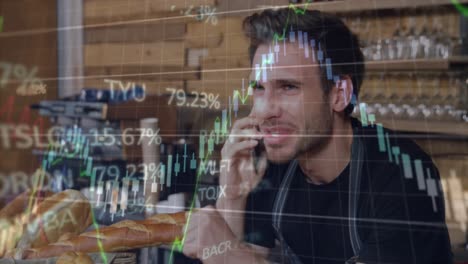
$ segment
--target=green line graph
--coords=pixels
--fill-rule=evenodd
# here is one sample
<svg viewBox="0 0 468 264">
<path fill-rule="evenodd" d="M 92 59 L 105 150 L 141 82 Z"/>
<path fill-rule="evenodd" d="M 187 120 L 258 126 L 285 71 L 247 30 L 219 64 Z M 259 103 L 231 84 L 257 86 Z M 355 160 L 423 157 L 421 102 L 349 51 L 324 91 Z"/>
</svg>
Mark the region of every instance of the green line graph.
<svg viewBox="0 0 468 264">
<path fill-rule="evenodd" d="M 91 207 L 91 213 L 93 225 L 94 229 L 95 227 L 96 233 L 97 243 L 100 251 L 100 255 L 103 261 L 103 263 L 108 263 L 107 255 L 106 254 L 103 247 L 101 239 L 101 236 L 99 232 L 99 226 L 95 218 L 94 212 Z"/>
<path fill-rule="evenodd" d="M 187 225 L 185 225 L 182 238 L 174 241 L 171 248 L 169 263 L 173 263 L 174 251 L 182 252 L 188 227 L 193 211 L 195 207 L 196 195 L 199 186 L 200 178 L 202 175 L 203 171 L 199 166 L 197 173 L 193 196 L 191 200 L 187 220 Z M 286 37 L 286 31 L 289 26 L 290 15 L 291 11 L 297 14 L 305 14 L 307 8 L 312 1 L 313 0 L 308 0 L 306 4 L 304 4 L 302 9 L 292 4 L 291 3 L 288 7 L 290 11 L 287 18 L 286 24 L 281 35 L 276 33 L 274 34 L 273 41 L 284 40 Z M 101 257 L 105 264 L 107 262 L 107 257 L 104 250 L 99 232 L 99 226 L 92 210 L 92 217 L 93 225 L 97 233 L 97 241 Z M 63 161 L 63 157 L 55 157 L 55 159 L 47 161 L 49 155 L 44 155 L 43 159 L 42 168 L 45 172 L 48 163 L 50 165 L 55 165 Z M 234 90 L 233 97 L 239 98 L 242 104 L 246 103 L 249 97 L 250 93 L 242 94 L 238 90 Z M 30 198 L 30 204 L 29 209 L 31 209 L 33 197 L 39 188 L 42 181 L 45 175 L 42 173 L 36 184 L 33 187 L 33 192 Z M 73 153 L 68 153 L 65 158 L 75 158 L 78 156 L 82 146 L 78 145 L 77 150 Z M 267 58 L 262 61 L 262 68 L 269 64 L 273 63 L 272 58 Z M 211 152 L 208 152 L 200 162 L 205 163 L 209 160 Z M 0 33 L 3 28 L 3 17 L 0 15 Z M 49 144 L 47 152 L 54 151 L 58 150 Z M 86 169 L 81 171 L 80 172 L 80 176 L 86 176 Z M 259 79 L 261 72 L 257 72 L 255 80 Z M 249 88 L 250 90 L 256 81 L 249 84 Z M 221 134 L 226 137 L 227 131 L 223 131 Z"/>
<path fill-rule="evenodd" d="M 183 235 L 182 239 L 176 239 L 172 245 L 169 259 L 169 263 L 172 264 L 174 259 L 174 251 L 181 252 L 183 248 L 187 231 L 188 226 L 190 222 L 191 216 L 195 205 L 196 195 L 202 170 L 199 168 L 197 172 L 196 183 L 195 182 L 194 194 L 191 201 L 188 215 L 187 219 L 187 223 L 184 228 Z M 312 0 L 308 0 L 306 4 L 304 4 L 303 8 L 299 8 L 293 4 L 288 5 L 289 10 L 287 19 L 286 24 L 281 35 L 276 33 L 274 34 L 273 38 L 273 42 L 285 39 L 286 31 L 289 26 L 289 21 L 291 10 L 296 14 L 304 15 L 308 7 Z M 242 103 L 242 105 L 246 103 L 249 96 L 249 92 L 244 96 L 236 89 L 233 94 L 234 97 L 238 97 Z M 269 64 L 273 63 L 272 62 L 271 58 L 267 58 L 266 60 L 262 61 L 262 68 Z M 261 73 L 260 71 L 256 73 L 255 80 L 259 79 Z M 209 158 L 210 154 L 207 154 L 202 162 L 206 162 Z M 254 85 L 256 81 L 252 82 L 254 83 L 249 85 L 249 90 Z"/>
</svg>

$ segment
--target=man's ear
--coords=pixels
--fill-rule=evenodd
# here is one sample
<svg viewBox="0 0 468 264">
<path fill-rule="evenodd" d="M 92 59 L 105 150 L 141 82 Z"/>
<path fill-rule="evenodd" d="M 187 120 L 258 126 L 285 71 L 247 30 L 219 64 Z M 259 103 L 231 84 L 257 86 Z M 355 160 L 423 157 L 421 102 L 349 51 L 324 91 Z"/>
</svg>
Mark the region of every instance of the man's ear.
<svg viewBox="0 0 468 264">
<path fill-rule="evenodd" d="M 353 86 L 352 81 L 350 76 L 345 75 L 335 82 L 329 97 L 330 101 L 330 105 L 334 112 L 344 112 L 346 108 L 351 102 L 352 97 L 353 93 Z"/>
</svg>

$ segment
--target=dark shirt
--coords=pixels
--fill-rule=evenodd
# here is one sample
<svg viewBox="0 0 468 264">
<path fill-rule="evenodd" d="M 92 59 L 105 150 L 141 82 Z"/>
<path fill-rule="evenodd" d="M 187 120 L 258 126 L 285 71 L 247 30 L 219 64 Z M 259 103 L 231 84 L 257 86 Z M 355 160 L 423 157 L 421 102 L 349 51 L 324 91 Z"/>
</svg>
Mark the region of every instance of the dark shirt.
<svg viewBox="0 0 468 264">
<path fill-rule="evenodd" d="M 376 129 L 370 127 L 361 129 L 366 152 L 361 179 L 357 219 L 358 233 L 363 245 L 359 253 L 359 260 L 369 263 L 453 263 L 445 218 L 443 195 L 438 172 L 428 155 L 410 140 L 401 137 L 389 130 L 382 130 L 389 135 L 389 140 L 385 142 L 387 149 L 399 148 L 400 154 L 390 158 L 388 151 L 379 150 L 379 137 Z M 292 251 L 305 263 L 342 263 L 354 256 L 350 241 L 348 203 L 349 164 L 336 179 L 328 184 L 316 185 L 309 183 L 298 166 L 288 192 L 288 198 L 283 209 L 282 228 L 281 233 Z M 271 248 L 275 246 L 275 236 L 272 225 L 272 208 L 282 178 L 288 165 L 270 165 L 263 180 L 249 196 L 247 203 L 245 240 L 250 243 Z"/>
</svg>

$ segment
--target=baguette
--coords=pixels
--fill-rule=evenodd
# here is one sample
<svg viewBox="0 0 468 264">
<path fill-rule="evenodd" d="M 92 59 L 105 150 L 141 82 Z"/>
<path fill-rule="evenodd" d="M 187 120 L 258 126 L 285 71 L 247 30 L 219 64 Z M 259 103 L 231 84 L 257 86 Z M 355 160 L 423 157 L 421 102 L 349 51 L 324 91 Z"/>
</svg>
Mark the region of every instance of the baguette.
<svg viewBox="0 0 468 264">
<path fill-rule="evenodd" d="M 57 259 L 56 264 L 93 264 L 93 262 L 91 258 L 86 254 L 82 253 L 70 252 L 68 252 L 63 254 Z"/>
<path fill-rule="evenodd" d="M 49 197 L 54 193 L 47 191 L 38 191 L 34 193 L 30 190 L 28 190 L 19 195 L 13 200 L 0 210 L 0 257 L 3 257 L 7 251 L 11 250 L 16 247 L 18 241 L 23 234 L 24 226 L 23 222 L 27 219 L 27 210 L 31 200 L 32 201 L 31 206 L 38 206 L 45 198 Z M 33 199 L 32 195 L 36 195 Z"/>
<path fill-rule="evenodd" d="M 68 237 L 73 237 L 84 231 L 92 223 L 91 214 L 91 206 L 85 197 L 79 191 L 71 190 L 67 190 L 48 197 L 35 203 L 31 210 L 27 210 L 21 214 L 11 208 L 12 205 L 8 205 L 3 211 L 3 215 L 8 216 L 15 215 L 14 221 L 6 219 L 0 225 L 4 225 L 0 234 L 0 253 L 3 255 L 11 255 L 11 253 L 5 253 L 10 251 L 15 253 L 17 258 L 21 258 L 22 252 L 26 249 L 46 245 L 58 241 L 62 234 L 69 233 Z M 24 193 L 24 196 L 16 198 L 11 204 L 21 206 L 21 200 L 23 204 L 22 210 L 26 208 L 24 204 L 25 198 L 29 195 Z"/>
<path fill-rule="evenodd" d="M 186 222 L 186 212 L 172 214 L 164 214 L 156 215 L 142 221 L 125 220 L 104 228 L 84 233 L 69 240 L 53 243 L 43 247 L 26 250 L 22 252 L 25 259 L 46 258 L 58 256 L 67 252 L 74 252 L 89 253 L 98 252 L 102 250 L 106 252 L 124 251 L 132 249 L 159 245 L 164 244 L 168 245 L 173 243 L 177 239 L 181 239 L 183 235 L 183 227 Z"/>
<path fill-rule="evenodd" d="M 33 210 L 24 229 L 22 237 L 18 242 L 17 247 L 24 248 L 38 247 L 49 243 L 58 241 L 61 235 L 65 233 L 71 233 L 77 235 L 85 230 L 92 223 L 91 214 L 91 206 L 84 195 L 75 190 L 67 190 L 56 194 L 47 198 L 37 206 L 33 208 Z"/>
<path fill-rule="evenodd" d="M 38 191 L 34 194 L 31 190 L 27 190 L 19 195 L 13 200 L 0 210 L 0 219 L 8 219 L 13 220 L 13 218 L 17 217 L 26 211 L 29 204 L 30 199 L 33 198 L 30 196 L 35 195 L 33 203 L 36 206 L 46 198 L 52 196 L 54 192 L 46 191 Z"/>
<path fill-rule="evenodd" d="M 20 236 L 17 235 L 22 233 L 22 226 L 19 224 L 15 222 L 8 219 L 0 219 L 0 257 L 3 257 L 9 251 L 15 248 L 16 246 L 17 241 L 19 237 Z"/>
</svg>

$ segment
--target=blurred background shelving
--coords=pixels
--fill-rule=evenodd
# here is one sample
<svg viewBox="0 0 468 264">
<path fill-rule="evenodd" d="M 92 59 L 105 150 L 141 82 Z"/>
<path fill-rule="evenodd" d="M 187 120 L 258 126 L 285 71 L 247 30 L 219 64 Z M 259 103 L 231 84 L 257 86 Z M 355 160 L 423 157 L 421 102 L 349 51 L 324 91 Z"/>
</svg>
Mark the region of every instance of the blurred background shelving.
<svg viewBox="0 0 468 264">
<path fill-rule="evenodd" d="M 99 90 L 109 89 L 109 78 L 146 86 L 148 101 L 142 104 L 131 102 L 117 106 L 109 104 L 106 119 L 88 126 L 109 127 L 109 120 L 122 129 L 136 126 L 140 118 L 155 117 L 160 118 L 166 156 L 179 146 L 174 142 L 192 142 L 195 150 L 200 130 L 210 129 L 220 114 L 218 109 L 199 109 L 166 104 L 170 94 L 167 88 L 182 90 L 187 94 L 204 92 L 218 95 L 222 110 L 229 105 L 229 97 L 248 83 L 250 63 L 247 51 L 249 44 L 242 30 L 242 21 L 247 15 L 272 7 L 287 7 L 291 4 L 286 0 L 259 0 L 239 1 L 223 0 L 61 0 L 61 6 L 54 0 L 0 0 L 0 14 L 4 19 L 3 32 L 0 32 L 0 61 L 24 64 L 27 68 L 38 67 L 37 75 L 48 87 L 45 95 L 16 96 L 17 83 L 10 83 L 0 89 L 0 124 L 32 124 L 42 121 L 45 129 L 56 120 L 42 119 L 34 110 L 24 119 L 26 109 L 44 100 L 59 100 L 64 95 L 79 95 L 84 87 Z M 307 9 L 315 9 L 338 14 L 359 37 L 366 57 L 366 76 L 360 94 L 360 103 L 364 103 L 369 114 L 374 114 L 377 122 L 416 140 L 433 158 L 438 166 L 446 192 L 447 216 L 453 246 L 458 247 L 465 243 L 468 225 L 468 118 L 468 20 L 453 4 L 453 0 L 338 0 L 334 1 L 315 1 L 307 5 Z M 29 177 L 40 164 L 30 150 L 3 146 L 2 152 L 7 150 L 9 159 L 0 159 L 0 174 L 6 179 L 17 177 L 19 168 Z M 120 147 L 111 151 L 119 152 L 119 161 L 141 161 L 141 152 L 133 148 Z M 23 191 L 25 185 L 13 185 L 4 180 L 0 186 L 9 195 Z M 60 39 L 69 35 L 80 36 L 81 42 L 59 47 Z M 57 19 L 58 13 L 77 18 L 76 24 L 64 25 Z M 66 65 L 59 65 L 60 57 L 69 59 L 67 51 L 77 55 L 80 59 Z M 240 107 L 238 116 L 246 116 L 250 107 L 248 100 L 246 105 Z M 65 66 L 69 75 L 57 76 L 58 69 Z M 463 187 L 461 191 L 448 188 L 452 182 Z M 77 82 L 61 84 L 59 80 L 72 80 Z M 304 1 L 298 1 L 297 8 L 305 7 Z M 468 0 L 457 0 L 459 4 L 468 5 Z M 70 9 L 72 1 L 81 8 Z M 360 117 L 359 106 L 354 115 Z M 207 181 L 213 180 L 207 175 Z"/>
</svg>

